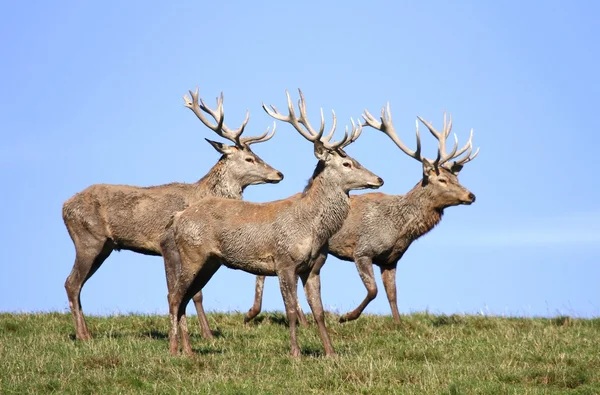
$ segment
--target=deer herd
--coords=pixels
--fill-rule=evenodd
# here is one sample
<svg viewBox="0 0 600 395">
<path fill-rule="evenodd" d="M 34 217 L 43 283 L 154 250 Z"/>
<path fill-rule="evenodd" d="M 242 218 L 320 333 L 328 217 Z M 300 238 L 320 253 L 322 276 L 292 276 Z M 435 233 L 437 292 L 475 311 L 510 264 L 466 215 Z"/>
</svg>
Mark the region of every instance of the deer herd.
<svg viewBox="0 0 600 395">
<path fill-rule="evenodd" d="M 283 174 L 266 163 L 251 150 L 251 144 L 265 142 L 273 137 L 277 124 L 259 136 L 250 137 L 242 136 L 249 120 L 249 112 L 239 129 L 231 129 L 224 123 L 223 94 L 217 99 L 216 109 L 209 108 L 199 96 L 197 90 L 184 97 L 185 104 L 208 128 L 233 145 L 206 139 L 222 156 L 204 177 L 194 184 L 174 183 L 150 187 L 98 184 L 89 187 L 70 198 L 63 204 L 63 219 L 76 250 L 75 264 L 65 283 L 77 339 L 86 340 L 91 338 L 81 307 L 80 294 L 83 286 L 114 250 L 126 250 L 163 257 L 167 281 L 170 324 L 169 349 L 174 356 L 180 349 L 187 354 L 193 354 L 185 312 L 190 299 L 194 301 L 203 338 L 213 337 L 203 308 L 202 289 L 222 265 L 256 275 L 255 301 L 243 320 L 249 322 L 260 312 L 265 276 L 278 276 L 290 330 L 291 356 L 300 356 L 296 330 L 298 322 L 308 325 L 298 301 L 297 282 L 300 277 L 327 356 L 336 355 L 326 328 L 321 295 L 320 271 L 329 254 L 346 261 L 354 261 L 368 294 L 357 308 L 341 316 L 340 322 L 356 320 L 378 293 L 372 264 L 379 266 L 394 320 L 400 322 L 396 298 L 396 265 L 413 241 L 430 231 L 441 219 L 445 207 L 474 203 L 475 196 L 460 184 L 457 177 L 465 164 L 473 159 L 472 132 L 466 144 L 459 149 L 456 134 L 452 149 L 447 153 L 446 142 L 451 132 L 452 119 L 445 116 L 441 133 L 421 117 L 417 117 L 438 141 L 437 158 L 429 159 L 422 156 L 419 129 L 416 121 L 416 150 L 409 149 L 396 134 L 389 105 L 383 108 L 379 120 L 365 110 L 362 116 L 365 123 L 351 121 L 351 127 L 340 141 L 332 141 L 337 125 L 334 111 L 331 129 L 325 135 L 325 122 L 322 109 L 320 125 L 317 129 L 309 123 L 304 96 L 300 90 L 297 111 L 287 90 L 287 115 L 281 113 L 273 106 L 262 108 L 275 120 L 291 124 L 298 133 L 313 144 L 317 163 L 312 175 L 303 191 L 285 199 L 263 203 L 254 203 L 242 200 L 243 190 L 250 185 L 281 182 Z M 349 195 L 350 190 L 378 189 L 384 181 L 346 153 L 345 148 L 357 140 L 366 127 L 382 131 L 406 154 L 422 163 L 422 179 L 406 195 L 387 195 L 379 192 Z"/>
</svg>

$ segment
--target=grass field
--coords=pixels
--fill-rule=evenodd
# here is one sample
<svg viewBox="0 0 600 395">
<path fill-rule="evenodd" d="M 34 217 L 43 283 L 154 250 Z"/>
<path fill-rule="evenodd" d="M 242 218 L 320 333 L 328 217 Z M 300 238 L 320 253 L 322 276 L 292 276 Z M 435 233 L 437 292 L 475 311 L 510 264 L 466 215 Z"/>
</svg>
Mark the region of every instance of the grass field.
<svg viewBox="0 0 600 395">
<path fill-rule="evenodd" d="M 600 394 L 600 319 L 585 320 L 562 317 L 547 319 L 529 319 L 474 316 L 439 316 L 427 314 L 414 314 L 403 317 L 403 324 L 396 326 L 390 317 L 364 316 L 357 321 L 340 325 L 335 315 L 328 315 L 327 324 L 338 358 L 324 358 L 315 325 L 298 330 L 303 356 L 297 359 L 289 357 L 289 334 L 282 313 L 261 314 L 257 323 L 243 326 L 241 314 L 210 314 L 209 319 L 216 334 L 214 341 L 205 341 L 200 336 L 195 317 L 191 318 L 192 341 L 197 357 L 169 356 L 167 349 L 168 318 L 164 316 L 146 316 L 134 315 L 87 318 L 94 340 L 84 343 L 75 341 L 70 314 L 49 313 L 45 314 L 0 314 L 0 393 L 203 393 L 416 393 L 445 394 L 504 393 L 532 394 L 563 393 Z"/>
</svg>

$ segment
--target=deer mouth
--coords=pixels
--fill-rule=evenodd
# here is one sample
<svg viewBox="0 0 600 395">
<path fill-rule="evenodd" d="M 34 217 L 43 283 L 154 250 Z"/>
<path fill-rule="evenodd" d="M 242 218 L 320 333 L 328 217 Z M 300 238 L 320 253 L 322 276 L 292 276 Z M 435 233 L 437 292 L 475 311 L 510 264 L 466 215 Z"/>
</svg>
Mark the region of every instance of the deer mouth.
<svg viewBox="0 0 600 395">
<path fill-rule="evenodd" d="M 274 184 L 278 183 L 283 180 L 284 176 L 281 172 L 278 172 L 276 176 L 274 177 L 268 178 L 266 181 L 267 183 Z"/>
<path fill-rule="evenodd" d="M 473 193 L 469 193 L 469 194 L 466 199 L 461 200 L 461 204 L 466 205 L 470 205 L 475 202 L 476 198 L 476 197 Z"/>
<path fill-rule="evenodd" d="M 384 183 L 384 181 L 382 178 L 378 177 L 377 180 L 377 182 L 373 183 L 369 183 L 367 184 L 367 188 L 372 189 L 377 189 L 381 187 Z"/>
</svg>

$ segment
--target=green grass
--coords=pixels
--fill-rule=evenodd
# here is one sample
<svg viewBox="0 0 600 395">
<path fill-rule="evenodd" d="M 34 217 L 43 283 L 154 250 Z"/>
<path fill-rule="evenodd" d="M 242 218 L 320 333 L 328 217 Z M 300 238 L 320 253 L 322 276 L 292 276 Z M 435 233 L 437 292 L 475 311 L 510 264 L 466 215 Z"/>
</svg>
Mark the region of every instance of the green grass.
<svg viewBox="0 0 600 395">
<path fill-rule="evenodd" d="M 95 339 L 85 343 L 74 341 L 74 331 L 70 314 L 49 313 L 45 314 L 0 314 L 0 394 L 27 393 L 269 393 L 400 393 L 457 394 L 492 393 L 544 394 L 561 393 L 600 394 L 600 319 L 575 319 L 567 317 L 527 319 L 473 316 L 414 314 L 403 317 L 403 324 L 396 326 L 391 318 L 365 315 L 355 322 L 338 324 L 336 315 L 327 315 L 329 332 L 339 357 L 325 359 L 315 325 L 298 330 L 303 356 L 297 359 L 289 357 L 289 333 L 282 313 L 261 314 L 258 322 L 244 326 L 241 314 L 209 314 L 209 320 L 217 336 L 212 342 L 201 339 L 195 316 L 190 321 L 193 346 L 198 355 L 190 358 L 184 356 L 172 357 L 167 352 L 168 317 L 164 316 L 140 316 L 88 317 L 88 325 Z"/>
</svg>

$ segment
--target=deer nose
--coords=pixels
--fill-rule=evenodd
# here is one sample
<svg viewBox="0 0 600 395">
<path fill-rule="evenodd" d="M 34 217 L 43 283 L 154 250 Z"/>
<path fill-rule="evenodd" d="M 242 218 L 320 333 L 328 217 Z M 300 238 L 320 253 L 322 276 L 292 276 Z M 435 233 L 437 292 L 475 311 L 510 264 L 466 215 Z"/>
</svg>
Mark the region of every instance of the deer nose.
<svg viewBox="0 0 600 395">
<path fill-rule="evenodd" d="M 384 180 L 380 177 L 377 177 L 377 181 L 378 181 L 380 185 L 383 185 L 384 184 Z"/>
<path fill-rule="evenodd" d="M 278 171 L 276 172 L 278 173 L 276 173 L 278 177 L 279 177 L 282 181 L 284 177 L 283 173 L 282 173 Z"/>
<path fill-rule="evenodd" d="M 468 198 L 472 201 L 470 202 L 475 202 L 476 198 L 476 197 L 473 193 L 469 193 Z"/>
</svg>

